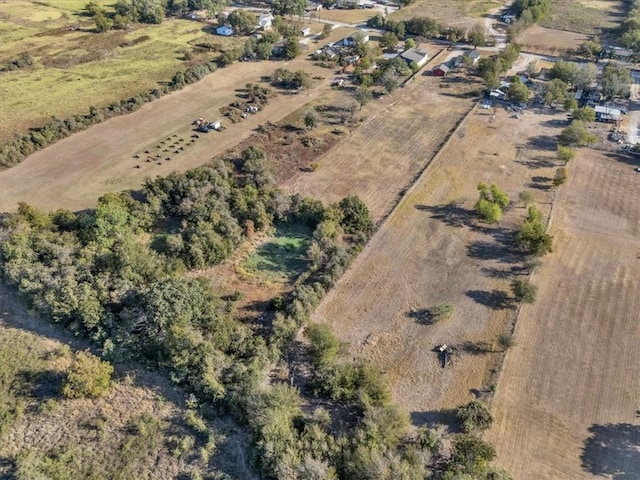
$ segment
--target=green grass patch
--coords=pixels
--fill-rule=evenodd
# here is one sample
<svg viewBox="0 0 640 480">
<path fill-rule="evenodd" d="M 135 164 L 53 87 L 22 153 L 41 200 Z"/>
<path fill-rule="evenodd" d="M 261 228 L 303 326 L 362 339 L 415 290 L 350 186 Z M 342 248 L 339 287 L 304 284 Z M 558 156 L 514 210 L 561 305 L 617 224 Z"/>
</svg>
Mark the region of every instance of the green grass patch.
<svg viewBox="0 0 640 480">
<path fill-rule="evenodd" d="M 86 2 L 70 1 L 54 1 L 39 3 L 18 0 L 2 6 L 0 14 L 0 63 L 7 63 L 26 52 L 34 59 L 34 66 L 0 74 L 0 97 L 3 101 L 0 123 L 0 143 L 10 140 L 16 134 L 24 134 L 28 128 L 41 126 L 53 116 L 60 118 L 86 113 L 90 106 L 103 107 L 154 88 L 161 82 L 170 80 L 176 71 L 186 69 L 189 65 L 184 56 L 184 51 L 192 51 L 197 43 L 213 44 L 221 51 L 231 48 L 243 39 L 217 37 L 206 24 L 180 19 L 165 19 L 161 25 L 132 25 L 129 31 L 111 31 L 99 34 L 93 32 L 93 20 L 81 13 Z M 204 61 L 216 58 L 216 51 L 197 58 Z M 82 27 L 78 30 L 71 30 L 72 25 Z M 104 6 L 115 3 L 105 1 Z"/>
<path fill-rule="evenodd" d="M 47 371 L 47 362 L 42 359 L 42 353 L 38 348 L 33 335 L 4 327 L 0 327 L 0 439 L 14 421 L 18 420 L 23 414 L 27 405 L 32 401 L 31 380 L 40 376 Z"/>
<path fill-rule="evenodd" d="M 258 247 L 254 253 L 245 261 L 244 266 L 247 270 L 257 273 L 272 281 L 287 282 L 291 281 L 308 267 L 307 251 L 310 241 L 312 232 L 307 228 L 297 226 L 278 228 L 272 238 Z"/>
</svg>

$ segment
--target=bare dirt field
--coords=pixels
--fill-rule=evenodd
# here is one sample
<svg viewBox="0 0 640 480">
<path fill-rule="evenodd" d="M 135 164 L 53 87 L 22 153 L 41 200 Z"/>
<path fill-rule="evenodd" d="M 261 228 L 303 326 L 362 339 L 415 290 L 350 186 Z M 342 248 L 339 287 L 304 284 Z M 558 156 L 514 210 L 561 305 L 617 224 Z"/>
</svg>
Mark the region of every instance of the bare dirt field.
<svg viewBox="0 0 640 480">
<path fill-rule="evenodd" d="M 640 161 L 586 148 L 570 165 L 569 182 L 559 190 L 550 231 L 555 237 L 555 251 L 534 275 L 533 280 L 540 288 L 535 305 L 523 307 L 518 319 L 515 337 L 517 344 L 509 351 L 493 406 L 496 421 L 488 437 L 496 447 L 498 460 L 517 480 L 611 478 L 623 480 L 640 478 L 640 299 L 640 174 L 633 171 Z"/>
<path fill-rule="evenodd" d="M 329 323 L 341 340 L 348 342 L 352 357 L 380 366 L 391 379 L 394 401 L 411 412 L 415 424 L 431 421 L 444 421 L 441 412 L 489 392 L 494 383 L 501 352 L 496 338 L 507 329 L 515 314 L 509 305 L 508 282 L 518 270 L 522 260 L 513 243 L 515 230 L 521 223 L 525 209 L 513 206 L 497 227 L 478 224 L 473 215 L 473 206 L 478 196 L 476 187 L 479 182 L 494 182 L 503 187 L 515 202 L 521 190 L 530 189 L 541 210 L 545 211 L 551 195 L 549 185 L 554 165 L 555 137 L 564 121 L 562 113 L 529 111 L 520 119 L 512 118 L 505 110 L 489 111 L 476 108 L 461 125 L 422 176 L 384 223 L 356 261 L 316 311 L 314 321 Z M 422 321 L 425 310 L 439 303 L 455 304 L 455 315 L 447 322 L 433 325 Z M 444 343 L 457 348 L 451 365 L 442 369 L 433 348 Z M 420 122 L 424 129 L 431 129 L 431 123 Z M 394 161 L 400 161 L 407 154 L 403 152 Z M 371 191 L 369 200 L 377 195 Z"/>
<path fill-rule="evenodd" d="M 442 80 L 428 75 L 430 65 L 436 65 L 442 56 L 436 56 L 424 69 L 427 74 L 419 74 L 407 87 L 400 89 L 382 100 L 375 100 L 363 110 L 364 122 L 346 138 L 318 159 L 319 168 L 311 173 L 299 173 L 283 184 L 286 190 L 316 197 L 330 202 L 339 200 L 348 195 L 359 195 L 369 207 L 376 222 L 386 215 L 419 173 L 440 148 L 444 140 L 474 104 L 475 99 L 467 97 L 464 93 L 476 89 L 476 84 L 461 82 L 448 89 L 441 88 Z"/>
<path fill-rule="evenodd" d="M 545 54 L 552 54 L 556 55 L 564 53 L 568 51 L 577 49 L 584 41 L 588 39 L 588 35 L 567 31 L 550 29 L 537 25 L 526 29 L 515 41 L 522 46 L 523 51 Z"/>
<path fill-rule="evenodd" d="M 114 118 L 76 134 L 30 156 L 20 164 L 0 173 L 0 211 L 13 210 L 19 201 L 25 201 L 40 207 L 80 209 L 93 205 L 99 196 L 107 192 L 139 188 L 143 178 L 191 169 L 206 162 L 247 137 L 259 124 L 279 120 L 311 101 L 324 90 L 333 76 L 334 71 L 314 66 L 308 59 L 301 57 L 291 62 L 253 62 L 237 63 L 208 76 L 198 83 L 146 105 L 138 111 L 128 115 Z M 243 87 L 248 82 L 258 82 L 262 76 L 271 74 L 277 68 L 302 69 L 324 80 L 316 80 L 309 94 L 283 95 L 274 98 L 264 110 L 238 124 L 222 123 L 229 128 L 221 132 L 202 133 L 198 141 L 176 154 L 156 146 L 165 139 L 189 141 L 193 120 L 199 117 L 213 119 L 220 118 L 219 108 L 236 99 L 234 89 Z M 341 38 L 354 30 L 341 28 L 333 31 L 329 41 Z M 153 151 L 153 162 L 145 162 L 145 150 Z"/>
</svg>

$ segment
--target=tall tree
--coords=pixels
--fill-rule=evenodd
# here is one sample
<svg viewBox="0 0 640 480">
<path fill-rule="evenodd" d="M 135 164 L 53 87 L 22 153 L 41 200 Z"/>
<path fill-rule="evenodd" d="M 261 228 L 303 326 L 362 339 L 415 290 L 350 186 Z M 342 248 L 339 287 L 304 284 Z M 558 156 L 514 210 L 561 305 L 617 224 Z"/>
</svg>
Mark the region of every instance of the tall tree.
<svg viewBox="0 0 640 480">
<path fill-rule="evenodd" d="M 630 71 L 625 67 L 612 64 L 607 64 L 603 70 L 601 80 L 603 93 L 607 99 L 612 99 L 620 97 L 628 97 L 630 93 L 630 85 L 632 82 Z"/>
</svg>

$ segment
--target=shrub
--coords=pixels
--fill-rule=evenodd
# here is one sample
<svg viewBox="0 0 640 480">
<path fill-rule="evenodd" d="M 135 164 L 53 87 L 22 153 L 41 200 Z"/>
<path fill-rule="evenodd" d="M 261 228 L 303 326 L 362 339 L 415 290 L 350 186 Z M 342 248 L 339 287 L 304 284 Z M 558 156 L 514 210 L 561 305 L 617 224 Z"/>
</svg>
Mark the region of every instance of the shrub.
<svg viewBox="0 0 640 480">
<path fill-rule="evenodd" d="M 514 295 L 517 301 L 530 304 L 535 302 L 537 293 L 537 287 L 529 282 L 525 280 L 514 280 L 511 285 L 512 292 Z"/>
<path fill-rule="evenodd" d="M 102 396 L 106 394 L 110 387 L 113 370 L 112 365 L 99 359 L 87 351 L 81 351 L 76 354 L 72 365 L 63 386 L 63 395 L 68 398 L 93 398 Z"/>
<path fill-rule="evenodd" d="M 487 407 L 479 401 L 472 401 L 467 404 L 458 407 L 456 411 L 456 418 L 460 421 L 465 432 L 469 433 L 472 432 L 485 430 L 489 428 L 493 422 L 493 418 Z"/>
<path fill-rule="evenodd" d="M 429 314 L 433 323 L 436 323 L 448 320 L 452 317 L 455 309 L 455 305 L 448 303 L 442 303 L 434 306 L 429 309 Z"/>
<path fill-rule="evenodd" d="M 309 354 L 316 367 L 320 367 L 335 362 L 339 352 L 340 346 L 339 340 L 328 326 L 323 324 L 314 324 L 307 327 L 304 333 L 310 343 L 309 350 Z"/>
</svg>

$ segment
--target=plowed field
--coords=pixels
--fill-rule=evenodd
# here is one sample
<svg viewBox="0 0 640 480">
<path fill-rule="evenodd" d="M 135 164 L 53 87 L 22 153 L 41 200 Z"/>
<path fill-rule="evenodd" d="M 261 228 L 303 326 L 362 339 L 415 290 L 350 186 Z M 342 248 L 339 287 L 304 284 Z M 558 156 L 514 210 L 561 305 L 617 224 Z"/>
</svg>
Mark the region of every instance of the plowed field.
<svg viewBox="0 0 640 480">
<path fill-rule="evenodd" d="M 533 280 L 540 288 L 537 303 L 522 309 L 517 325 L 516 336 L 517 345 L 508 353 L 504 371 L 494 403 L 495 425 L 489 436 L 497 447 L 499 461 L 519 480 L 558 479 L 584 479 L 602 476 L 623 480 L 640 479 L 640 274 L 640 174 L 633 171 L 634 161 L 586 149 L 571 165 L 569 183 L 561 189 L 555 206 L 551 232 L 555 237 L 556 252 L 547 258 Z"/>
</svg>

